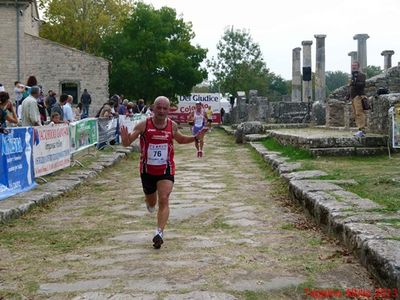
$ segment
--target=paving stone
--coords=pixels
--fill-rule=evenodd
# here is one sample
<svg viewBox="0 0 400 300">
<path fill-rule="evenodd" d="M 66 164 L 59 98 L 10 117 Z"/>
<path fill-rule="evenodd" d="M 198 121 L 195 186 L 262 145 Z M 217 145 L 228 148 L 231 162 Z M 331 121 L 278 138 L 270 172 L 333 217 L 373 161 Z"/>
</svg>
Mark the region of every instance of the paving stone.
<svg viewBox="0 0 400 300">
<path fill-rule="evenodd" d="M 186 207 L 171 205 L 170 208 L 171 209 L 170 214 L 170 220 L 175 220 L 180 221 L 192 218 L 193 217 L 197 216 L 207 211 L 216 207 L 217 206 L 211 205 L 199 205 L 191 207 Z"/>
<path fill-rule="evenodd" d="M 164 300 L 236 300 L 239 298 L 237 298 L 232 295 L 225 293 L 219 293 L 207 291 L 196 291 L 192 292 L 183 294 L 171 294 L 165 297 Z"/>
<path fill-rule="evenodd" d="M 300 277 L 277 277 L 267 281 L 261 279 L 255 280 L 238 280 L 234 282 L 230 282 L 227 287 L 231 290 L 236 291 L 244 291 L 248 290 L 253 291 L 272 291 L 272 290 L 288 288 L 293 286 L 297 286 L 304 282 L 304 279 Z"/>
<path fill-rule="evenodd" d="M 58 293 L 69 292 L 84 291 L 96 289 L 103 289 L 108 287 L 112 285 L 112 280 L 108 279 L 99 279 L 95 280 L 78 281 L 70 283 L 50 283 L 40 284 L 39 289 L 39 293 Z"/>
<path fill-rule="evenodd" d="M 89 292 L 78 296 L 74 298 L 71 299 L 76 300 L 157 300 L 158 298 L 157 296 L 153 295 L 146 295 L 140 294 L 136 295 L 119 293 L 113 294 L 109 293 L 95 292 Z"/>
<path fill-rule="evenodd" d="M 149 292 L 164 292 L 182 290 L 187 290 L 205 283 L 201 280 L 194 281 L 189 278 L 185 280 L 168 280 L 164 278 L 149 278 L 147 279 L 139 279 L 131 280 L 127 281 L 126 285 L 125 290 L 131 290 Z"/>
</svg>

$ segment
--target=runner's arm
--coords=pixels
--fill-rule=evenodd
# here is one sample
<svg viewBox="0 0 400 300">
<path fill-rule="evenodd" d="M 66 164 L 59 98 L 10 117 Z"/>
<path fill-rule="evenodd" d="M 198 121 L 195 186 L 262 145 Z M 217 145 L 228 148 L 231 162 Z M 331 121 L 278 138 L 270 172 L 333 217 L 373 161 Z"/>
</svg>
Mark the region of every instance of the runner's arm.
<svg viewBox="0 0 400 300">
<path fill-rule="evenodd" d="M 121 126 L 120 133 L 123 146 L 127 147 L 134 141 L 138 138 L 140 134 L 144 132 L 146 124 L 146 120 L 143 120 L 136 125 L 131 133 L 128 132 L 128 128 L 124 126 Z"/>
<path fill-rule="evenodd" d="M 208 128 L 203 128 L 196 136 L 192 136 L 184 135 L 178 130 L 178 126 L 174 121 L 173 123 L 173 129 L 174 139 L 180 144 L 186 144 L 191 143 L 195 141 L 205 134 L 204 133 L 208 130 Z"/>
</svg>

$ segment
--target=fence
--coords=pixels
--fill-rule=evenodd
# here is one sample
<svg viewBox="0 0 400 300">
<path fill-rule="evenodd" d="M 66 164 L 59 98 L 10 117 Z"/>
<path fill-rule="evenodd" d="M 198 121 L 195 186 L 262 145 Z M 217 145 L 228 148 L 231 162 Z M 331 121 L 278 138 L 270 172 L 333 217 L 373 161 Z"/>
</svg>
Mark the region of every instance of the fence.
<svg viewBox="0 0 400 300">
<path fill-rule="evenodd" d="M 93 146 L 103 143 L 109 143 L 113 140 L 119 144 L 119 126 L 126 126 L 131 131 L 137 123 L 147 116 L 138 114 L 131 117 L 120 116 L 119 118 L 101 119 L 89 118 L 70 123 L 71 124 L 50 125 L 38 127 L 24 127 L 10 128 L 8 134 L 0 134 L 0 201 L 21 192 L 27 191 L 33 188 L 37 185 L 34 179 L 50 174 L 54 172 L 71 166 L 72 159 L 72 155 L 78 152 Z"/>
</svg>

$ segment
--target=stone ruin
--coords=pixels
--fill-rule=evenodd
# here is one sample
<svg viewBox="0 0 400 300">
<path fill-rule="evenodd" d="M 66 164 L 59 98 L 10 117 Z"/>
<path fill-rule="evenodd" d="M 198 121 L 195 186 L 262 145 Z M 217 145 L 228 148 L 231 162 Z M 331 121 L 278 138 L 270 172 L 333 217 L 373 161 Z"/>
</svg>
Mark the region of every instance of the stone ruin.
<svg viewBox="0 0 400 300">
<path fill-rule="evenodd" d="M 226 118 L 226 122 L 238 124 L 244 122 L 260 121 L 266 123 L 310 123 L 316 125 L 325 125 L 329 127 L 355 127 L 354 117 L 351 106 L 351 101 L 347 99 L 350 87 L 345 86 L 335 90 L 326 100 L 325 93 L 326 89 L 325 76 L 325 41 L 326 35 L 314 35 L 316 42 L 315 98 L 312 99 L 313 95 L 311 85 L 311 49 L 312 41 L 302 41 L 303 49 L 299 47 L 292 49 L 292 93 L 290 97 L 283 97 L 283 101 L 275 102 L 270 101 L 265 97 L 259 97 L 256 90 L 249 91 L 248 99 L 244 92 L 238 92 L 237 104 Z M 367 114 L 367 124 L 369 132 L 387 134 L 390 127 L 388 111 L 389 107 L 400 102 L 400 66 L 391 67 L 392 62 L 391 58 L 395 51 L 390 50 L 384 50 L 381 54 L 384 58 L 384 73 L 367 80 L 365 91 L 370 100 L 372 108 Z M 365 70 L 367 66 L 367 52 L 366 41 L 370 37 L 366 34 L 357 34 L 352 38 L 357 41 L 357 51 L 348 52 L 352 62 L 359 61 L 361 70 Z M 377 90 L 388 91 L 389 95 L 377 95 Z M 301 50 L 303 50 L 303 65 L 301 70 Z"/>
<path fill-rule="evenodd" d="M 366 83 L 365 93 L 368 97 L 371 105 L 371 110 L 367 111 L 367 128 L 368 132 L 382 134 L 388 134 L 390 126 L 391 119 L 388 112 L 389 108 L 400 102 L 400 66 L 396 66 L 388 69 L 382 74 L 373 77 L 367 80 Z M 351 101 L 348 99 L 349 87 L 345 86 L 334 91 L 328 98 L 326 112 L 326 126 L 331 127 L 343 127 L 347 128 L 355 126 L 354 117 L 352 112 Z M 387 92 L 387 94 L 377 95 L 381 92 Z"/>
</svg>

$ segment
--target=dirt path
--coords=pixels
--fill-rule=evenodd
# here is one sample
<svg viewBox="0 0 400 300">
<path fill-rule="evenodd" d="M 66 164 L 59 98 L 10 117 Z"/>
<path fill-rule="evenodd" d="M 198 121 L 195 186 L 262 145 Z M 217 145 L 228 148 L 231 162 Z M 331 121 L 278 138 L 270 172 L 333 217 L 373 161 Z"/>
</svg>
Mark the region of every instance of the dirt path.
<svg viewBox="0 0 400 300">
<path fill-rule="evenodd" d="M 317 289 L 373 288 L 373 283 L 364 269 L 339 246 L 312 226 L 288 201 L 286 188 L 268 169 L 258 162 L 258 158 L 247 146 L 236 146 L 232 139 L 220 131 L 214 131 L 208 135 L 204 159 L 197 159 L 193 145 L 176 145 L 177 176 L 171 200 L 171 216 L 165 235 L 165 242 L 161 250 L 153 250 L 151 241 L 155 226 L 155 214 L 149 214 L 145 209 L 138 171 L 138 154 L 134 155 L 106 171 L 86 185 L 47 207 L 34 210 L 25 217 L 0 228 L 0 299 L 28 298 L 35 299 L 244 299 L 312 299 L 305 295 L 304 288 Z"/>
</svg>

